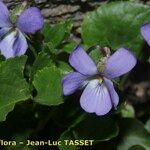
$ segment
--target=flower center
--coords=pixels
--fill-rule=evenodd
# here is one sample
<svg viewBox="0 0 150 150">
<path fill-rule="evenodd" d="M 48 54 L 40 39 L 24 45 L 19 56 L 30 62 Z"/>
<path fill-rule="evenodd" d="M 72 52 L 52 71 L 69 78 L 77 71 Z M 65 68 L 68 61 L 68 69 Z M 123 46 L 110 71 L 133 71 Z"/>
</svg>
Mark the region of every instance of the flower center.
<svg viewBox="0 0 150 150">
<path fill-rule="evenodd" d="M 102 84 L 104 80 L 104 77 L 101 75 L 95 75 L 95 76 L 90 78 L 89 80 L 98 80 L 100 84 Z"/>
<path fill-rule="evenodd" d="M 99 77 L 98 79 L 100 84 L 104 81 L 103 77 Z"/>
</svg>

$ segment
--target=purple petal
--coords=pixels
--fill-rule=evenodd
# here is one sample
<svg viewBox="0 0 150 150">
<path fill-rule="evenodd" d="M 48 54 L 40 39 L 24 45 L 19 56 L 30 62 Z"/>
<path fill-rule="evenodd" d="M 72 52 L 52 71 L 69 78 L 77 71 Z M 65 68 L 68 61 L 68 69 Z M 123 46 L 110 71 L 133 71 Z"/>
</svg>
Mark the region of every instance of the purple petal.
<svg viewBox="0 0 150 150">
<path fill-rule="evenodd" d="M 4 39 L 0 41 L 0 48 L 2 55 L 3 55 L 7 58 L 12 57 L 14 56 L 14 52 L 12 48 L 13 45 L 15 40 L 16 32 L 14 32 L 16 31 L 12 32 L 4 38 Z"/>
<path fill-rule="evenodd" d="M 24 54 L 27 49 L 27 43 L 25 38 L 22 34 L 21 32 L 14 31 L 12 32 L 3 39 L 0 43 L 0 48 L 2 55 L 3 55 L 7 58 L 18 56 L 22 55 L 23 54 Z"/>
<path fill-rule="evenodd" d="M 1 28 L 0 31 L 0 39 L 1 41 L 3 37 L 8 33 L 11 28 L 6 28 L 8 27 L 4 28 Z"/>
<path fill-rule="evenodd" d="M 81 94 L 80 103 L 81 106 L 86 112 L 93 113 L 95 112 L 97 115 L 104 115 L 106 114 L 111 110 L 112 106 L 111 98 L 108 90 L 106 86 L 104 85 L 106 84 L 101 84 L 100 85 L 99 80 L 96 79 L 89 82 L 89 83 L 83 92 L 82 96 Z"/>
<path fill-rule="evenodd" d="M 150 45 L 150 23 L 148 23 L 144 24 L 141 28 L 141 34 L 147 43 Z"/>
<path fill-rule="evenodd" d="M 79 88 L 85 85 L 87 77 L 77 72 L 73 72 L 69 74 L 64 77 L 62 81 L 63 91 L 64 95 L 68 95 L 72 94 Z"/>
<path fill-rule="evenodd" d="M 137 61 L 137 60 L 134 54 L 128 50 L 124 48 L 121 48 L 119 49 L 107 60 L 104 72 L 104 75 L 108 78 L 115 78 L 120 76 L 128 72 L 136 65 Z"/>
<path fill-rule="evenodd" d="M 114 88 L 113 83 L 109 80 L 105 78 L 104 81 L 105 79 L 105 83 L 110 95 L 112 103 L 114 106 L 116 108 L 119 102 L 119 97 Z"/>
<path fill-rule="evenodd" d="M 4 3 L 0 1 L 0 27 L 10 27 L 11 25 L 11 24 L 9 16 L 9 12 L 7 8 L 4 4 Z"/>
<path fill-rule="evenodd" d="M 35 7 L 31 7 L 31 8 L 26 9 L 20 16 L 17 21 L 17 27 L 22 31 L 28 33 L 34 33 L 42 28 L 44 24 L 44 20 L 39 9 Z"/>
<path fill-rule="evenodd" d="M 24 54 L 25 54 L 26 51 L 28 47 L 28 45 L 25 37 L 19 30 L 18 35 L 14 43 L 13 48 L 15 52 L 15 56 L 20 56 Z"/>
<path fill-rule="evenodd" d="M 79 46 L 75 48 L 69 58 L 69 61 L 72 67 L 73 67 L 79 72 L 84 75 L 89 76 L 91 76 L 97 74 L 98 72 L 97 68 L 95 64 L 92 60 L 82 48 L 82 47 Z"/>
</svg>

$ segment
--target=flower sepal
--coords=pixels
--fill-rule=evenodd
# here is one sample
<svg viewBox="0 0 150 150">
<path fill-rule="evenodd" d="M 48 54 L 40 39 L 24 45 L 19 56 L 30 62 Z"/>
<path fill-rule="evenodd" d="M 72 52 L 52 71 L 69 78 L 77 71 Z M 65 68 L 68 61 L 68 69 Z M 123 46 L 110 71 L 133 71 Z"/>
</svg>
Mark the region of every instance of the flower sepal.
<svg viewBox="0 0 150 150">
<path fill-rule="evenodd" d="M 25 0 L 21 5 L 17 5 L 10 13 L 10 19 L 13 25 L 14 24 L 17 22 L 17 19 L 21 14 L 27 7 L 27 3 Z"/>
</svg>

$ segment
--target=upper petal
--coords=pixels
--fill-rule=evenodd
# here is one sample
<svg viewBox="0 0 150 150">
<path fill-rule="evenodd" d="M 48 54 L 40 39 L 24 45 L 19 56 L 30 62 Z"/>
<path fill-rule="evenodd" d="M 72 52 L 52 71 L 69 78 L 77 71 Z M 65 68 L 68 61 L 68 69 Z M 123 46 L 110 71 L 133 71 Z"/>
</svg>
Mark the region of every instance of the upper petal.
<svg viewBox="0 0 150 150">
<path fill-rule="evenodd" d="M 108 78 L 115 78 L 120 76 L 128 72 L 136 65 L 137 61 L 137 60 L 134 54 L 128 50 L 124 48 L 121 48 L 119 49 L 112 55 L 108 59 L 106 63 L 105 69 L 104 71 L 104 75 Z"/>
<path fill-rule="evenodd" d="M 11 25 L 11 24 L 9 16 L 9 12 L 7 8 L 4 4 L 4 3 L 0 1 L 0 27 L 10 27 Z"/>
<path fill-rule="evenodd" d="M 35 7 L 31 7 L 27 9 L 23 12 L 22 13 L 18 19 L 17 22 L 17 27 L 22 31 L 28 33 L 34 33 L 42 28 L 44 24 L 44 20 L 39 9 Z"/>
<path fill-rule="evenodd" d="M 141 28 L 141 34 L 147 43 L 150 45 L 150 23 L 148 23 L 144 24 Z"/>
<path fill-rule="evenodd" d="M 93 61 L 83 49 L 82 47 L 78 46 L 73 50 L 73 51 L 70 56 L 69 58 L 69 62 L 71 65 L 73 67 L 79 72 L 82 74 L 89 76 L 97 74 L 98 72 L 97 68 L 94 62 Z"/>
<path fill-rule="evenodd" d="M 111 98 L 108 90 L 106 86 L 104 85 L 106 84 L 101 84 L 100 86 L 99 80 L 96 79 L 89 82 L 89 83 L 83 92 L 82 96 L 81 94 L 80 103 L 81 106 L 86 112 L 93 113 L 95 112 L 97 115 L 104 115 L 106 114 L 111 110 L 112 106 Z"/>
<path fill-rule="evenodd" d="M 117 107 L 117 106 L 119 102 L 119 97 L 114 88 L 113 83 L 109 80 L 105 78 L 104 80 L 107 88 L 109 92 L 113 106 L 116 107 Z"/>
<path fill-rule="evenodd" d="M 12 32 L 5 37 L 5 38 L 0 41 L 0 48 L 2 55 L 3 55 L 7 58 L 18 56 L 22 55 L 23 54 L 24 54 L 27 49 L 27 43 L 25 38 L 22 34 L 21 32 L 14 31 Z"/>
<path fill-rule="evenodd" d="M 72 94 L 79 88 L 83 86 L 84 86 L 84 85 L 86 82 L 87 77 L 77 72 L 73 72 L 69 74 L 64 77 L 62 81 L 63 91 L 64 95 L 68 95 Z"/>
</svg>

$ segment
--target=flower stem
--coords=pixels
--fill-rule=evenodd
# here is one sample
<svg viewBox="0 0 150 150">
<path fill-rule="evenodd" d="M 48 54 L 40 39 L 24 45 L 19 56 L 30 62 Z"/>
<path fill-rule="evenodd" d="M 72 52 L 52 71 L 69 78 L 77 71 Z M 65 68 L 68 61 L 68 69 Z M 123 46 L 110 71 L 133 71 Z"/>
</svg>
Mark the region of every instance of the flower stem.
<svg viewBox="0 0 150 150">
<path fill-rule="evenodd" d="M 33 54 L 35 58 L 37 58 L 37 54 L 34 48 L 32 48 L 34 47 L 30 45 L 29 47 Z"/>
</svg>

